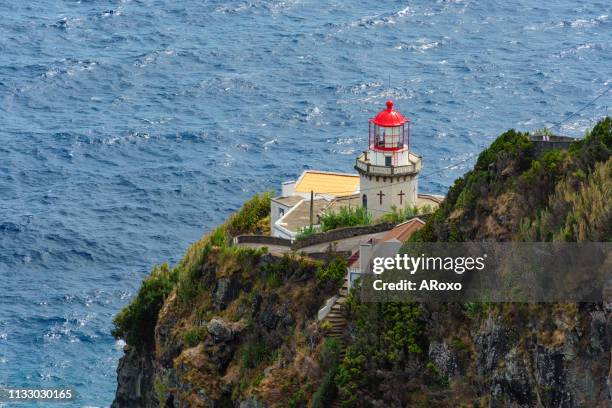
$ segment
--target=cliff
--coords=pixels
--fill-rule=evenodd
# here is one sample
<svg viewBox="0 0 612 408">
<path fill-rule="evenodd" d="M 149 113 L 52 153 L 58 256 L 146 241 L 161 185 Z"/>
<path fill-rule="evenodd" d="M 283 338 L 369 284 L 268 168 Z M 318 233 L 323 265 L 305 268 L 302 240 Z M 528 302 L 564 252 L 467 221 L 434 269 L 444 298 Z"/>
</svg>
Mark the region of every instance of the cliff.
<svg viewBox="0 0 612 408">
<path fill-rule="evenodd" d="M 118 387 L 113 407 L 315 407 L 338 406 L 381 407 L 534 407 L 609 407 L 612 396 L 610 387 L 611 339 L 610 322 L 611 304 L 451 304 L 429 305 L 409 303 L 364 304 L 350 294 L 346 308 L 347 330 L 341 341 L 327 336 L 329 328 L 316 322 L 316 311 L 339 289 L 344 271 L 344 261 L 331 251 L 326 261 L 313 261 L 297 254 L 275 257 L 262 250 L 251 250 L 228 244 L 236 234 L 262 232 L 267 224 L 269 195 L 256 196 L 220 227 L 193 245 L 178 266 L 156 266 L 131 304 L 116 317 L 114 334 L 128 342 L 118 368 Z M 566 150 L 537 151 L 526 134 L 511 131 L 505 133 L 480 155 L 473 170 L 455 182 L 442 206 L 429 219 L 415 239 L 426 241 L 508 240 L 535 241 L 610 241 L 612 237 L 612 120 L 604 119 L 583 140 Z"/>
</svg>

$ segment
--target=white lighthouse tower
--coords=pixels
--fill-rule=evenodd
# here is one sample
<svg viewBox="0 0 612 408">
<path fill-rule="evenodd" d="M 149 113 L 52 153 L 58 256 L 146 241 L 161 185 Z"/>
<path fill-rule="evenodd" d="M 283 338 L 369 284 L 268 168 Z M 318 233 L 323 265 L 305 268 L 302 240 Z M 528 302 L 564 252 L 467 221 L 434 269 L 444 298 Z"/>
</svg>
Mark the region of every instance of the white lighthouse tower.
<svg viewBox="0 0 612 408">
<path fill-rule="evenodd" d="M 409 205 L 414 207 L 417 203 L 417 180 L 421 167 L 421 157 L 410 151 L 410 120 L 394 109 L 392 101 L 386 101 L 387 108 L 369 121 L 368 150 L 363 152 L 356 160 L 355 168 L 360 176 L 360 191 L 362 203 L 375 219 L 391 211 L 391 207 L 403 208 Z"/>
</svg>

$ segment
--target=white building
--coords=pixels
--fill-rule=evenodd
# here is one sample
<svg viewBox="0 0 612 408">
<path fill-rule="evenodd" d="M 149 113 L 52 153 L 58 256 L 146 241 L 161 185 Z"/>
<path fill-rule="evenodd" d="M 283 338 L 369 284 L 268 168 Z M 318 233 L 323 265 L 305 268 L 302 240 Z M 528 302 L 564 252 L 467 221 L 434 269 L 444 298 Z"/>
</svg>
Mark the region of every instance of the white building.
<svg viewBox="0 0 612 408">
<path fill-rule="evenodd" d="M 368 150 L 364 151 L 356 160 L 355 168 L 360 176 L 360 191 L 362 199 L 362 205 L 367 208 L 374 218 L 379 217 L 391 210 L 393 206 L 400 208 L 418 205 L 418 175 L 421 170 L 421 157 L 415 154 L 409 150 L 410 131 L 410 121 L 400 113 L 393 109 L 393 101 L 387 101 L 387 108 L 369 121 L 368 144 Z"/>
<path fill-rule="evenodd" d="M 282 184 L 281 195 L 272 199 L 271 206 L 271 235 L 294 240 L 300 230 L 312 224 L 317 225 L 319 216 L 323 213 L 344 206 L 362 206 L 368 209 L 374 220 L 392 211 L 392 207 L 403 208 L 409 206 L 423 207 L 428 206 L 432 211 L 437 208 L 444 197 L 418 193 L 418 175 L 422 168 L 421 157 L 410 151 L 409 145 L 410 135 L 410 121 L 400 113 L 393 109 L 393 102 L 387 101 L 387 108 L 369 121 L 368 149 L 356 158 L 355 168 L 359 174 L 351 174 L 306 170 L 297 181 L 289 181 Z M 311 194 L 313 195 L 311 219 Z"/>
<path fill-rule="evenodd" d="M 297 181 L 283 182 L 281 195 L 271 200 L 271 235 L 294 240 L 300 229 L 310 226 L 310 204 L 311 192 L 313 196 L 313 224 L 318 226 L 318 217 L 325 211 L 330 211 L 341 203 L 346 205 L 359 206 L 359 176 L 355 174 L 308 170 L 303 172 Z"/>
</svg>

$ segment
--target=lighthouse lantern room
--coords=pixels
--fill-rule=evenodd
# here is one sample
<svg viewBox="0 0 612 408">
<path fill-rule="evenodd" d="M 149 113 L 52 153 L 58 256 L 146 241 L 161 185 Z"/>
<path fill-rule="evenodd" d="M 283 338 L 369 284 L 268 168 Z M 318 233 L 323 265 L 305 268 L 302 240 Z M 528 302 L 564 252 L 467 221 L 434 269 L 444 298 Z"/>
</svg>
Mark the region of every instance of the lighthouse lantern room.
<svg viewBox="0 0 612 408">
<path fill-rule="evenodd" d="M 360 173 L 360 193 L 362 197 L 362 205 L 367 208 L 373 217 L 381 217 L 384 213 L 392 211 L 392 207 L 403 208 L 407 206 L 415 206 L 417 202 L 417 178 L 421 168 L 421 157 L 410 151 L 410 120 L 393 108 L 393 101 L 387 101 L 386 108 L 369 121 L 368 142 L 368 150 L 364 152 L 357 158 L 355 168 Z"/>
</svg>

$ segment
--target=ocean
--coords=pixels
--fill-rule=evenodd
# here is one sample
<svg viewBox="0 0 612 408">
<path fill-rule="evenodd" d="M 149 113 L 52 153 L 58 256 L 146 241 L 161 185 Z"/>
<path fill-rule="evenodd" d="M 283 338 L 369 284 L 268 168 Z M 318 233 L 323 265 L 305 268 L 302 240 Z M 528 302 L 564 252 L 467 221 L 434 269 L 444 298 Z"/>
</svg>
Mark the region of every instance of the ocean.
<svg viewBox="0 0 612 408">
<path fill-rule="evenodd" d="M 577 137 L 610 111 L 612 71 L 612 29 L 610 1 L 416 1 L 328 1 L 312 0 L 152 1 L 14 1 L 0 0 L 0 328 L 0 387 L 76 388 L 77 398 L 65 407 L 107 407 L 112 402 L 116 385 L 116 368 L 124 345 L 110 336 L 113 316 L 129 302 L 153 264 L 178 261 L 188 246 L 258 192 L 279 189 L 280 182 L 296 178 L 305 168 L 351 172 L 356 155 L 366 147 L 368 120 L 383 108 L 387 98 L 412 121 L 412 148 L 424 157 L 420 191 L 443 194 L 452 182 L 472 166 L 479 152 L 506 129 L 531 130 L 560 123 L 555 132 Z"/>
</svg>

